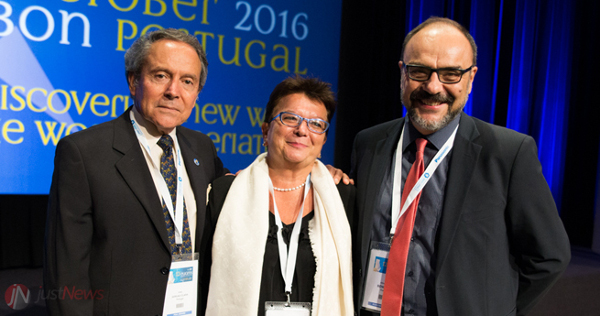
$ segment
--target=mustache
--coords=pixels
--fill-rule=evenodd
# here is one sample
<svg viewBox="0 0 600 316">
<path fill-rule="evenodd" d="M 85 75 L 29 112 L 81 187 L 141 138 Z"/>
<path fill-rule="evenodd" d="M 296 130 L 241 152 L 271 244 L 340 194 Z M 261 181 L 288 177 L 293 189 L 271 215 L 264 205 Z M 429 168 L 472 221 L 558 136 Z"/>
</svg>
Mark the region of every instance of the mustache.
<svg viewBox="0 0 600 316">
<path fill-rule="evenodd" d="M 410 96 L 410 100 L 412 101 L 419 100 L 427 100 L 435 102 L 444 103 L 446 103 L 450 105 L 454 102 L 455 98 L 450 95 L 441 95 L 441 93 L 433 94 L 431 94 L 421 89 L 420 89 L 413 91 Z"/>
</svg>

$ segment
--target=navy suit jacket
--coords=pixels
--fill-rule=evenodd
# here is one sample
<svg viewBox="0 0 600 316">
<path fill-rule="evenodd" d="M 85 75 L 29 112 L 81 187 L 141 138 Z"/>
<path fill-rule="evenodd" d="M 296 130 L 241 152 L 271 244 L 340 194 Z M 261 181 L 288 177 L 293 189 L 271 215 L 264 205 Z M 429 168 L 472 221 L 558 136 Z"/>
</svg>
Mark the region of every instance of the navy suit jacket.
<svg viewBox="0 0 600 316">
<path fill-rule="evenodd" d="M 462 113 L 450 160 L 440 225 L 437 230 L 435 254 L 435 306 L 429 306 L 440 315 L 525 315 L 557 279 L 570 261 L 570 245 L 537 156 L 535 141 L 529 136 L 473 118 Z M 361 131 L 356 137 L 353 150 L 351 176 L 357 183 L 357 201 L 353 231 L 356 304 L 363 285 L 374 214 L 376 210 L 391 211 L 391 187 L 393 156 L 405 120 L 401 118 Z"/>
<path fill-rule="evenodd" d="M 44 262 L 44 290 L 50 298 L 45 301 L 51 315 L 162 315 L 164 299 L 171 259 L 170 248 L 161 203 L 150 172 L 129 118 L 131 108 L 118 118 L 73 134 L 62 139 L 56 147 L 55 165 L 49 199 Z M 206 191 L 209 183 L 226 172 L 209 137 L 203 134 L 180 126 L 176 131 L 182 155 L 197 205 L 196 252 L 202 252 L 201 246 L 206 210 Z M 88 294 L 88 299 L 78 299 L 72 295 L 64 295 L 65 289 L 80 290 Z M 199 299 L 199 310 L 204 307 Z M 206 294 L 199 293 L 200 298 Z"/>
</svg>

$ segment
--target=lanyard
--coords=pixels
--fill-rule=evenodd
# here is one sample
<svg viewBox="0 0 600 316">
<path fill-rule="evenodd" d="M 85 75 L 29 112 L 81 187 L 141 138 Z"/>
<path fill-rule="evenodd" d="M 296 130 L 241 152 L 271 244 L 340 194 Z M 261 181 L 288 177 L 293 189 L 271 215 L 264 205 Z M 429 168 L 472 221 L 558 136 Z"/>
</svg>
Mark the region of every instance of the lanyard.
<svg viewBox="0 0 600 316">
<path fill-rule="evenodd" d="M 297 252 L 299 240 L 298 241 L 301 225 L 303 212 L 305 201 L 311 185 L 310 178 L 310 173 L 307 177 L 304 192 L 304 197 L 302 205 L 293 228 L 290 240 L 290 246 L 288 251 L 283 239 L 282 232 L 283 224 L 280 217 L 276 203 L 275 198 L 272 181 L 269 177 L 269 188 L 273 201 L 274 213 L 278 230 L 277 234 L 281 273 L 284 279 L 285 285 L 285 291 L 288 296 L 288 303 L 289 301 L 289 295 L 291 294 L 293 278 L 297 256 Z"/>
<path fill-rule="evenodd" d="M 183 195 L 181 171 L 182 165 L 180 148 L 175 134 L 172 136 L 175 147 L 177 161 L 176 165 L 177 176 L 176 207 L 174 211 L 171 195 L 167 185 L 158 167 L 152 159 L 151 150 L 146 138 L 134 118 L 133 110 L 130 113 L 130 118 L 138 140 L 141 143 L 142 147 L 149 157 L 152 164 L 152 169 L 155 174 L 160 175 L 160 179 L 157 184 L 159 191 L 164 202 L 174 223 L 176 244 L 182 244 L 182 239 L 181 234 L 183 226 Z"/>
<path fill-rule="evenodd" d="M 408 207 L 420 192 L 431 177 L 431 176 L 445 158 L 452 148 L 458 127 L 458 125 L 451 135 L 429 164 L 425 171 L 421 176 L 408 195 L 404 204 L 400 210 L 401 196 L 402 162 L 402 147 L 404 132 L 404 127 L 403 127 L 396 151 L 395 156 L 396 156 L 395 163 L 393 187 L 392 212 L 392 226 L 390 232 L 390 236 L 393 236 L 396 230 L 397 224 L 400 218 L 406 211 Z"/>
</svg>

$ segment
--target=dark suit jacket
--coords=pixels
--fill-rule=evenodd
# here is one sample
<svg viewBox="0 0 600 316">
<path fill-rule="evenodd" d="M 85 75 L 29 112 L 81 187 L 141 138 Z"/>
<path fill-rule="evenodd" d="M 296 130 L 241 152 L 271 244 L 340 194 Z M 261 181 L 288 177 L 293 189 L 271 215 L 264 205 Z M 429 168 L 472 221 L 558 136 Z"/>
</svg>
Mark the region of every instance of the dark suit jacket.
<svg viewBox="0 0 600 316">
<path fill-rule="evenodd" d="M 165 222 L 160 200 L 148 167 L 129 118 L 130 109 L 118 118 L 63 138 L 57 145 L 54 171 L 50 193 L 46 234 L 44 276 L 44 290 L 50 297 L 46 302 L 49 312 L 54 315 L 162 315 L 163 304 L 171 258 Z M 197 206 L 196 253 L 200 250 L 205 218 L 206 190 L 209 183 L 225 173 L 212 141 L 204 134 L 182 127 L 177 127 L 177 135 L 182 155 L 195 197 Z M 95 299 L 80 299 L 70 293 L 77 290 L 94 295 Z M 57 294 L 58 298 L 52 299 L 52 293 Z"/>
<path fill-rule="evenodd" d="M 440 225 L 436 237 L 435 297 L 438 315 L 525 315 L 557 279 L 570 261 L 570 245 L 549 188 L 543 176 L 534 140 L 530 137 L 505 128 L 492 125 L 462 113 L 450 162 Z M 357 186 L 357 209 L 353 234 L 355 281 L 355 294 L 361 292 L 366 269 L 373 215 L 376 209 L 391 211 L 391 196 L 385 196 L 386 186 L 391 186 L 393 156 L 404 122 L 401 118 L 364 130 L 356 136 L 353 152 L 351 177 L 355 179 Z"/>
</svg>

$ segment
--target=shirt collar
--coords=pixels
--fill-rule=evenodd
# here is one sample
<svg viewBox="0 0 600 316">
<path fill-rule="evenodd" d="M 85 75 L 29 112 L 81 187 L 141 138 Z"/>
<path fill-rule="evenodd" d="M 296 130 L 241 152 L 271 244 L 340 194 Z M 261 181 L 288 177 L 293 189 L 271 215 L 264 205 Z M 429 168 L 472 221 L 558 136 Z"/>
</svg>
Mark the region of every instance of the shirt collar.
<svg viewBox="0 0 600 316">
<path fill-rule="evenodd" d="M 425 136 L 420 133 L 410 122 L 408 115 L 405 120 L 404 129 L 404 137 L 402 147 L 403 152 L 405 152 L 408 146 L 418 138 L 424 138 L 438 150 L 443 146 L 450 137 L 459 123 L 462 112 L 462 110 L 454 119 L 441 129 L 429 135 Z"/>
<path fill-rule="evenodd" d="M 158 130 L 154 124 L 146 120 L 143 116 L 138 110 L 135 106 L 132 107 L 133 117 L 134 121 L 138 124 L 142 133 L 150 145 L 151 146 L 156 145 L 159 140 L 162 136 L 162 133 Z M 173 141 L 176 141 L 176 127 L 168 134 L 172 137 Z"/>
</svg>

